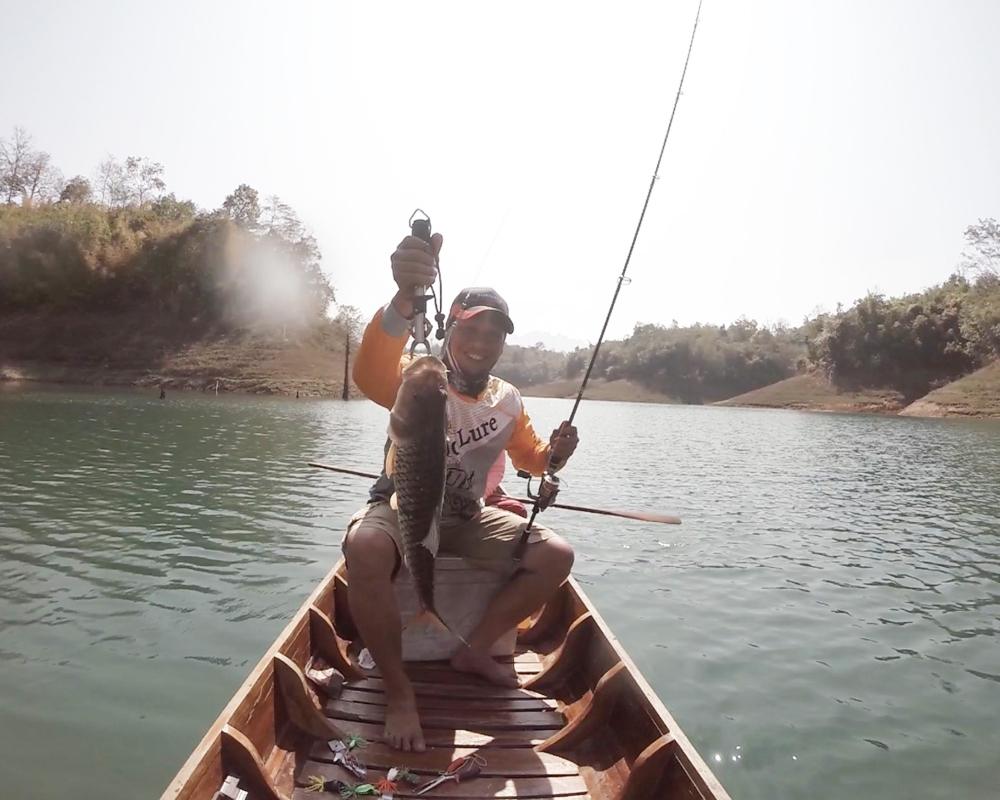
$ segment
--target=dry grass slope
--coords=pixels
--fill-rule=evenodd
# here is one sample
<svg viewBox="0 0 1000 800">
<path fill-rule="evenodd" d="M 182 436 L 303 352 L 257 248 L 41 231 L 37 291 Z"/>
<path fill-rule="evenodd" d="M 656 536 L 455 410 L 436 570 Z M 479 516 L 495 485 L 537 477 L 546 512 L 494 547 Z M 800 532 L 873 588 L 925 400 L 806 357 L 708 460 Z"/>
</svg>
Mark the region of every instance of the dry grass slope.
<svg viewBox="0 0 1000 800">
<path fill-rule="evenodd" d="M 969 417 L 1000 418 L 1000 360 L 971 374 L 931 392 L 900 411 L 901 415 L 923 417 L 939 417 L 962 416 Z"/>
<path fill-rule="evenodd" d="M 214 390 L 217 382 L 220 391 L 311 396 L 341 396 L 344 352 L 341 343 L 329 341 L 330 335 L 269 333 L 220 333 L 141 315 L 66 314 L 56 316 L 20 315 L 0 321 L 0 379 L 98 385 L 137 386 L 163 386 L 169 389 Z M 352 385 L 352 396 L 359 395 Z"/>
<path fill-rule="evenodd" d="M 585 394 L 585 399 L 651 403 L 660 403 L 677 404 L 678 400 L 665 394 L 649 389 L 629 380 L 607 381 L 593 378 L 588 384 Z M 570 379 L 524 387 L 520 390 L 525 396 L 542 397 L 575 398 L 580 388 L 580 379 Z"/>
<path fill-rule="evenodd" d="M 838 388 L 822 375 L 812 373 L 792 377 L 720 402 L 715 405 L 761 407 L 841 412 L 866 412 L 895 414 L 906 405 L 902 394 L 893 390 L 881 389 L 865 389 L 850 391 Z"/>
</svg>

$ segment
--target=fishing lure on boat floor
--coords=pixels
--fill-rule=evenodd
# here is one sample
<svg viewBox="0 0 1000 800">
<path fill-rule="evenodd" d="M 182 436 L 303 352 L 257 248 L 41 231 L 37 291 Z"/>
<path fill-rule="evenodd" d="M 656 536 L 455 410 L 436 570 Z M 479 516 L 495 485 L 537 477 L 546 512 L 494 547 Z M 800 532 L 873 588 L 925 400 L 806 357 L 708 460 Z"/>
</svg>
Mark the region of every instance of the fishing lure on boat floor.
<svg viewBox="0 0 1000 800">
<path fill-rule="evenodd" d="M 318 775 L 310 775 L 305 786 L 306 791 L 319 793 L 324 792 L 336 794 L 345 799 L 366 796 L 378 796 L 382 793 L 377 787 L 371 784 L 358 784 L 353 786 L 337 779 L 326 779 Z"/>
<path fill-rule="evenodd" d="M 351 747 L 349 744 L 337 739 L 332 739 L 327 742 L 329 749 L 334 753 L 334 763 L 340 765 L 357 777 L 362 779 L 367 776 L 367 769 L 355 755 L 351 751 Z M 358 737 L 349 737 L 349 741 L 365 741 Z"/>
<path fill-rule="evenodd" d="M 346 799 L 364 796 L 381 796 L 379 790 L 372 784 L 365 783 L 352 786 L 347 786 L 346 789 L 341 789 L 340 792 L 341 797 Z"/>
<path fill-rule="evenodd" d="M 455 760 L 449 766 L 445 772 L 416 789 L 416 794 L 421 795 L 446 782 L 453 781 L 457 784 L 473 779 L 481 773 L 482 767 L 486 766 L 486 759 L 474 753 Z"/>
<path fill-rule="evenodd" d="M 325 779 L 319 775 L 309 775 L 305 787 L 306 791 L 319 793 L 326 792 L 340 794 L 346 789 L 350 789 L 349 785 L 344 782 L 337 779 Z"/>
<path fill-rule="evenodd" d="M 385 777 L 379 780 L 375 785 L 382 795 L 382 800 L 393 800 L 394 793 L 398 791 L 400 783 L 405 783 L 411 786 L 418 785 L 419 779 L 417 775 L 404 768 L 392 767 L 387 773 Z"/>
</svg>

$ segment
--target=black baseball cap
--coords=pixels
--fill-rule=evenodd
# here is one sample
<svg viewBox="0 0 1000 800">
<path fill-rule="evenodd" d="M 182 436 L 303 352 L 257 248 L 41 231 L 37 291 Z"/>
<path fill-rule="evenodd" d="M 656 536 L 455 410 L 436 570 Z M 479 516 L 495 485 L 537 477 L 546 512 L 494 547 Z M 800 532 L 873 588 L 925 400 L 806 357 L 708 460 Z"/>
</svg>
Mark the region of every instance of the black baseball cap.
<svg viewBox="0 0 1000 800">
<path fill-rule="evenodd" d="M 449 326 L 453 321 L 468 319 L 484 311 L 496 311 L 503 317 L 506 332 L 511 335 L 514 331 L 514 326 L 509 314 L 508 305 L 496 290 L 489 287 L 468 287 L 459 292 L 452 304 L 448 319 Z"/>
</svg>

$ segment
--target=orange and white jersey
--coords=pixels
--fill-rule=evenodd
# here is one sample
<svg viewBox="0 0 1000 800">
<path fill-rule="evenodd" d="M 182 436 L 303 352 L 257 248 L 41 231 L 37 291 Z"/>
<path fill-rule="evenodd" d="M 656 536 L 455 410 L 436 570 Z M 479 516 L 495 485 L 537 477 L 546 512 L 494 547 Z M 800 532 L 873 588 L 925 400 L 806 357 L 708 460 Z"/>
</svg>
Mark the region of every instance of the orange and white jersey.
<svg viewBox="0 0 1000 800">
<path fill-rule="evenodd" d="M 472 518 L 480 509 L 491 470 L 506 451 L 515 467 L 539 476 L 547 465 L 549 446 L 536 433 L 525 410 L 520 392 L 510 383 L 491 375 L 485 388 L 478 397 L 464 396 L 450 386 L 447 407 L 448 418 L 447 469 L 444 517 Z M 392 407 L 401 382 L 402 368 L 408 359 L 404 354 L 408 333 L 407 322 L 389 305 L 377 312 L 365 331 L 353 368 L 353 378 L 359 389 L 370 399 L 388 409 Z M 373 499 L 388 499 L 393 492 L 392 481 L 383 473 L 370 492 Z"/>
</svg>

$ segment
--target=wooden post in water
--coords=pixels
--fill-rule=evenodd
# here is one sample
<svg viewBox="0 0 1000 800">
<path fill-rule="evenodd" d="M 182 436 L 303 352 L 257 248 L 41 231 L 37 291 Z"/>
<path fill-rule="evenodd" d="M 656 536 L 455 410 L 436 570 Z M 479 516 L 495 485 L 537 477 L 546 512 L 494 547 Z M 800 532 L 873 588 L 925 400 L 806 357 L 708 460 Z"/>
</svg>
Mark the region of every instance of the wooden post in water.
<svg viewBox="0 0 1000 800">
<path fill-rule="evenodd" d="M 350 346 L 350 332 L 348 331 L 345 336 L 345 355 L 344 374 L 342 396 L 342 400 L 347 401 L 349 398 L 349 368 Z"/>
</svg>

